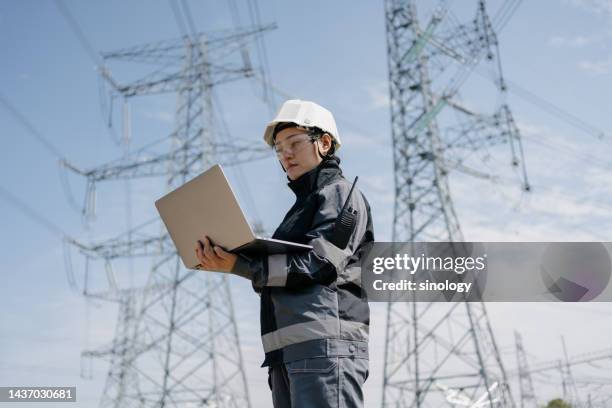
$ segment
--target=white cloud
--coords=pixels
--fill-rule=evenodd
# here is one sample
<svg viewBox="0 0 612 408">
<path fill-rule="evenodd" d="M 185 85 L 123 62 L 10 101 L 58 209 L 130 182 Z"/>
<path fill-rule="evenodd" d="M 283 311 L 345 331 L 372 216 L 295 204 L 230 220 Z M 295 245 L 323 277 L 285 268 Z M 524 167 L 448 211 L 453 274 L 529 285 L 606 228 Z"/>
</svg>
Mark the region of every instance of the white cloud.
<svg viewBox="0 0 612 408">
<path fill-rule="evenodd" d="M 612 0 L 569 0 L 569 3 L 576 7 L 578 7 L 590 12 L 607 16 L 612 18 Z"/>
<path fill-rule="evenodd" d="M 550 133 L 550 129 L 547 127 L 542 125 L 524 121 L 519 119 L 516 122 L 519 129 L 522 135 L 527 136 L 538 136 L 546 133 Z"/>
<path fill-rule="evenodd" d="M 599 35 L 588 36 L 582 35 L 577 35 L 572 37 L 557 36 L 553 36 L 549 41 L 550 45 L 557 48 L 580 48 L 588 46 L 603 40 L 603 36 Z"/>
<path fill-rule="evenodd" d="M 149 111 L 145 111 L 144 116 L 149 119 L 152 119 L 167 123 L 172 123 L 174 120 L 174 116 L 172 113 L 164 111 L 159 111 L 153 112 Z"/>
<path fill-rule="evenodd" d="M 389 91 L 389 86 L 387 81 L 381 81 L 376 83 L 367 85 L 365 88 L 370 98 L 370 106 L 372 109 L 387 108 L 390 106 Z"/>
<path fill-rule="evenodd" d="M 585 187 L 593 194 L 608 194 L 612 197 L 612 183 L 610 183 L 612 176 L 612 171 L 600 168 L 593 167 L 586 170 L 584 179 Z"/>
<path fill-rule="evenodd" d="M 584 71 L 594 75 L 604 75 L 609 73 L 612 66 L 612 57 L 608 57 L 607 59 L 599 61 L 593 61 L 585 60 L 581 61 L 578 65 L 579 68 Z"/>
<path fill-rule="evenodd" d="M 604 142 L 593 139 L 575 138 L 543 125 L 519 120 L 518 125 L 523 136 L 528 175 L 533 188 L 531 193 L 521 192 L 517 181 L 496 183 L 478 182 L 464 176 L 451 179 L 453 199 L 459 214 L 461 224 L 466 236 L 478 240 L 521 241 L 586 240 L 606 240 L 605 235 L 612 227 L 607 204 L 612 198 L 612 189 L 609 182 L 612 177 L 612 166 L 606 166 Z M 494 171 L 503 175 L 511 172 L 502 166 L 496 166 Z M 506 156 L 496 156 L 505 163 Z M 503 180 L 512 178 L 502 176 Z"/>
<path fill-rule="evenodd" d="M 574 195 L 563 190 L 558 186 L 554 186 L 550 187 L 542 185 L 533 187 L 537 190 L 529 205 L 530 209 L 542 214 L 551 215 L 557 217 L 583 217 L 587 219 L 594 217 L 608 217 L 609 210 L 594 203 L 581 199 L 579 195 Z"/>
</svg>

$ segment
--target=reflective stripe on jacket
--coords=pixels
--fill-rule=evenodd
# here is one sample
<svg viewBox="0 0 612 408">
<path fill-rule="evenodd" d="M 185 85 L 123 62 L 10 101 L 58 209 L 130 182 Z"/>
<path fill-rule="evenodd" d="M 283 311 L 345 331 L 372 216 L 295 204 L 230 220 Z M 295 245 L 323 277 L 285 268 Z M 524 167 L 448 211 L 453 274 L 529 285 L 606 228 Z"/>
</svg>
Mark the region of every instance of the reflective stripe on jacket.
<svg viewBox="0 0 612 408">
<path fill-rule="evenodd" d="M 250 273 L 254 290 L 261 294 L 261 330 L 265 359 L 262 366 L 312 357 L 351 355 L 368 359 L 369 306 L 361 290 L 360 256 L 365 244 L 374 240 L 369 203 L 356 187 L 347 205 L 357 211 L 356 225 L 346 248 L 342 249 L 331 243 L 334 224 L 349 194 L 351 183 L 343 177 L 337 160 L 324 160 L 319 166 L 288 184 L 296 195 L 296 201 L 274 234 L 273 238 L 312 245 L 313 249 L 306 252 L 255 257 L 251 260 L 241 255 L 236 263 L 235 272 L 242 274 Z"/>
</svg>

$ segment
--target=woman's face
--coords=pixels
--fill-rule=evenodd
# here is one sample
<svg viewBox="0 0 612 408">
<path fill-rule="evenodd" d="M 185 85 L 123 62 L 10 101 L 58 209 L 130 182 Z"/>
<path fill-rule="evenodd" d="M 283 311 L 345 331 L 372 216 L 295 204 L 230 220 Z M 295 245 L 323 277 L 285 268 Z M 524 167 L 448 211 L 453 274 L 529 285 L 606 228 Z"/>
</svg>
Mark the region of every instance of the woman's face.
<svg viewBox="0 0 612 408">
<path fill-rule="evenodd" d="M 294 127 L 284 129 L 277 133 L 275 139 L 275 149 L 278 157 L 290 180 L 295 180 L 302 175 L 316 167 L 322 160 L 317 151 L 317 145 L 323 155 L 331 148 L 331 137 L 326 134 L 319 140 L 312 142 L 310 137 L 305 129 Z"/>
</svg>

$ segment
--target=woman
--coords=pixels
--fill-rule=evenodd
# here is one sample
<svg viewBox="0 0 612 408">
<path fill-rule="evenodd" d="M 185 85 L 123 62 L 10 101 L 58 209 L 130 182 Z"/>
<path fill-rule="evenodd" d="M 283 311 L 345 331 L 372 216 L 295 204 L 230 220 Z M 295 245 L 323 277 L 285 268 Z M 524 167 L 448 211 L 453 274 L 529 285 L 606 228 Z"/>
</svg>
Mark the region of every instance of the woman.
<svg viewBox="0 0 612 408">
<path fill-rule="evenodd" d="M 195 250 L 204 269 L 235 273 L 251 280 L 254 290 L 261 294 L 261 331 L 265 357 L 262 367 L 269 366 L 268 380 L 275 408 L 328 407 L 363 407 L 362 386 L 368 376 L 368 350 L 369 306 L 361 291 L 361 274 L 360 261 L 366 244 L 374 240 L 370 209 L 365 197 L 356 189 L 350 194 L 352 184 L 343 177 L 336 154 L 341 144 L 333 115 L 326 109 L 312 102 L 297 100 L 289 100 L 284 103 L 276 117 L 266 128 L 264 139 L 274 149 L 289 181 L 288 186 L 296 194 L 296 201 L 274 233 L 273 238 L 311 245 L 314 249 L 299 253 L 259 256 L 251 259 L 224 251 L 221 247 L 215 246 L 205 236 Z M 353 222 L 344 222 L 348 229 L 336 228 L 336 221 L 345 206 L 345 217 L 353 217 Z"/>
</svg>

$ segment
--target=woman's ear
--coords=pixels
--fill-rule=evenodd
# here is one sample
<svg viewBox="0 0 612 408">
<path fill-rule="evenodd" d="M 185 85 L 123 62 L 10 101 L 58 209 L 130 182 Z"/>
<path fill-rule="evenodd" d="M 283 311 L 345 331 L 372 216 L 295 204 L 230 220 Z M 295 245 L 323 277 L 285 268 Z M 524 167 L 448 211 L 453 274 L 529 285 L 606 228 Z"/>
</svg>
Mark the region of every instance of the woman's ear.
<svg viewBox="0 0 612 408">
<path fill-rule="evenodd" d="M 332 146 L 333 141 L 331 136 L 327 133 L 325 133 L 321 138 L 322 146 L 322 150 L 325 156 L 328 153 Z"/>
</svg>

